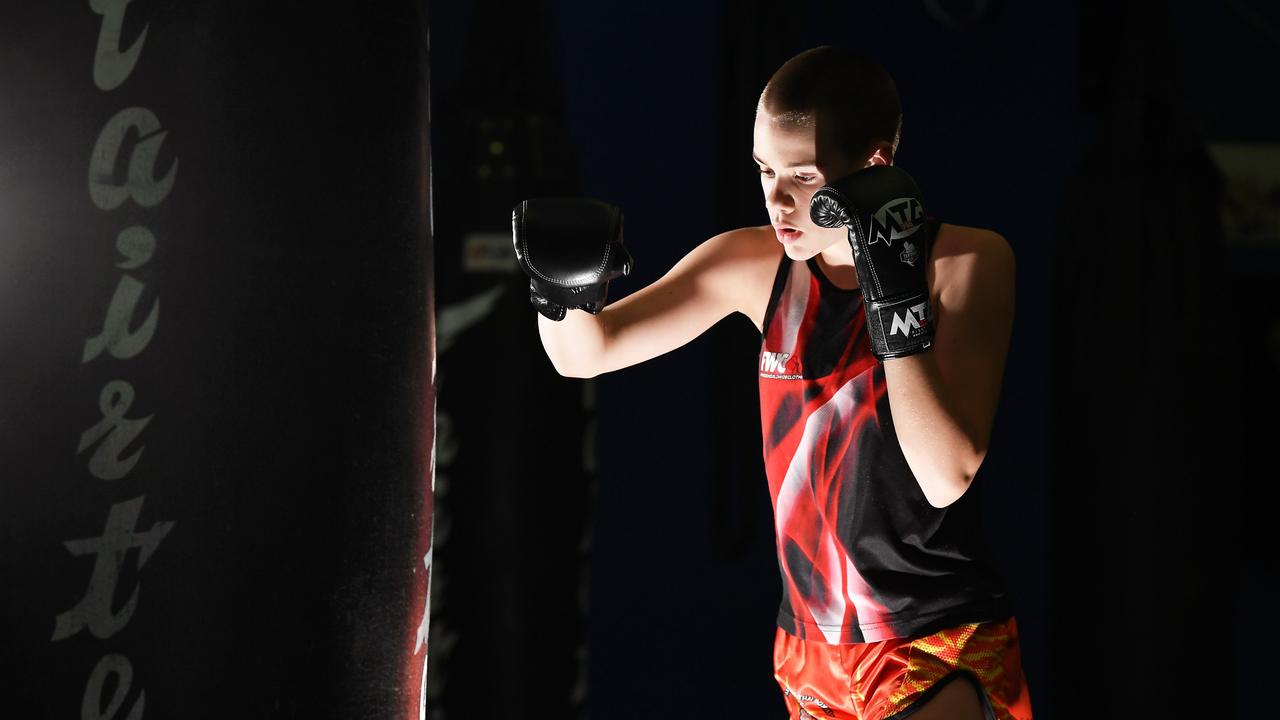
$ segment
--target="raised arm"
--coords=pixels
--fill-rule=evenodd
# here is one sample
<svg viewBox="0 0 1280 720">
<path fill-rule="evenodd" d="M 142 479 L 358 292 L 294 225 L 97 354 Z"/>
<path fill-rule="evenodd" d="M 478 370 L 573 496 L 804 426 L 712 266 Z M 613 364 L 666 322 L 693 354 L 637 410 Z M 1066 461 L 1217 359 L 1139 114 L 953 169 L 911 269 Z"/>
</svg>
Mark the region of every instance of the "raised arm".
<svg viewBox="0 0 1280 720">
<path fill-rule="evenodd" d="M 932 351 L 885 361 L 885 374 L 898 437 L 904 456 L 929 502 L 936 507 L 946 507 L 966 492 L 986 455 L 1000 394 L 1014 318 L 1016 267 L 1013 251 L 1003 236 L 989 230 L 951 227 L 958 234 L 940 254 L 935 285 L 938 301 L 934 310 L 936 333 Z"/>
</svg>

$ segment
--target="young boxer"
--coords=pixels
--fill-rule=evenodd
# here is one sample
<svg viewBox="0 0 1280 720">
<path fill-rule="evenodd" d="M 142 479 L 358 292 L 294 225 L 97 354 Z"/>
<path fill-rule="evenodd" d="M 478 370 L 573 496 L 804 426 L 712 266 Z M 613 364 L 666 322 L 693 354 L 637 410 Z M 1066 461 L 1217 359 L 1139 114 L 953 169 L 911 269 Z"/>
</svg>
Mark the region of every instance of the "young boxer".
<svg viewBox="0 0 1280 720">
<path fill-rule="evenodd" d="M 607 283 L 630 270 L 632 258 L 623 244 L 621 211 L 598 201 L 569 198 L 525 201 L 513 213 L 514 250 L 528 276 L 544 349 L 559 373 L 586 378 L 634 365 L 683 345 L 732 312 L 748 317 L 761 333 L 759 379 L 765 466 L 774 509 L 778 557 L 784 588 L 774 646 L 774 672 L 791 717 L 875 720 L 888 718 L 1029 720 L 1032 708 L 1020 661 L 1017 629 L 1002 583 L 983 544 L 978 498 L 968 491 L 986 454 L 1013 321 L 1015 262 L 1008 242 L 994 231 L 944 223 L 929 214 L 911 176 L 893 165 L 903 118 L 895 85 L 883 68 L 854 52 L 828 45 L 798 54 L 772 75 L 757 104 L 753 150 L 770 225 L 729 230 L 698 245 L 654 283 L 606 307 Z"/>
</svg>

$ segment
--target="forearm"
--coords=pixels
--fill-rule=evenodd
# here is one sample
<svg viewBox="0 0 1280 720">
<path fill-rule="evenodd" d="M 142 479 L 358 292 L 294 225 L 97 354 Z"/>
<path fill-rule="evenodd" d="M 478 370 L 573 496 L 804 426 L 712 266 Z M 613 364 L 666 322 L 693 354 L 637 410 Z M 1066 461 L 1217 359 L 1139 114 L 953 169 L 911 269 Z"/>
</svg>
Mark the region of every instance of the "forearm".
<svg viewBox="0 0 1280 720">
<path fill-rule="evenodd" d="M 545 352 L 557 371 L 563 376 L 584 378 L 593 377 L 599 372 L 594 369 L 602 356 L 605 343 L 605 330 L 602 316 L 575 309 L 567 312 L 562 320 L 557 322 L 539 314 L 537 318 L 539 333 Z"/>
<path fill-rule="evenodd" d="M 967 488 L 985 456 L 986 439 L 972 421 L 965 418 L 944 381 L 938 366 L 936 352 L 930 351 L 884 361 L 885 373 L 895 430 L 905 458 L 929 502 L 936 507 L 943 507 L 955 501 Z"/>
</svg>

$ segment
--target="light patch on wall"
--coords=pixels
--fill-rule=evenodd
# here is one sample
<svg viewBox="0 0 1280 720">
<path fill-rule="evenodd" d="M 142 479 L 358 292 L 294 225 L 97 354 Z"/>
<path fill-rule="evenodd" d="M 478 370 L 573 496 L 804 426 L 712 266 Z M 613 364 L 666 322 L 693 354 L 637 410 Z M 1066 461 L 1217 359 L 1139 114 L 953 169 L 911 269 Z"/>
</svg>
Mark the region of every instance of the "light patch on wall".
<svg viewBox="0 0 1280 720">
<path fill-rule="evenodd" d="M 1280 248 L 1280 144 L 1248 143 L 1210 143 L 1208 149 L 1223 174 L 1225 184 L 1222 217 L 1226 243 L 1231 246 L 1268 247 Z"/>
</svg>

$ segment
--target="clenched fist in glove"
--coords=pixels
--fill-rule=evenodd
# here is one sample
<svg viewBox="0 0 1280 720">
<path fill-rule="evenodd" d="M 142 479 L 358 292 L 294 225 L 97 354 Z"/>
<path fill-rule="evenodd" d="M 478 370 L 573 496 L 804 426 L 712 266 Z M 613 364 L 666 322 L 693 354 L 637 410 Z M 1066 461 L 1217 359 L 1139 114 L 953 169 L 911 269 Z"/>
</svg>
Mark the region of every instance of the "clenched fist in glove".
<svg viewBox="0 0 1280 720">
<path fill-rule="evenodd" d="M 930 239 L 924 225 L 925 213 L 920 191 L 913 179 L 905 171 L 890 165 L 874 165 L 853 173 L 818 190 L 810 201 L 810 217 L 817 225 L 829 228 L 845 226 L 853 250 L 855 269 L 863 295 L 873 353 L 881 360 L 906 356 L 925 351 L 932 345 L 934 330 L 930 311 L 925 262 L 928 255 Z"/>
<path fill-rule="evenodd" d="M 514 248 L 520 267 L 530 278 L 530 299 L 535 309 L 552 320 L 561 321 L 569 309 L 580 309 L 597 315 L 605 305 L 608 281 L 631 272 L 634 262 L 623 244 L 623 218 L 620 208 L 589 198 L 541 198 L 525 200 L 515 207 L 512 220 Z"/>
</svg>

